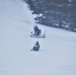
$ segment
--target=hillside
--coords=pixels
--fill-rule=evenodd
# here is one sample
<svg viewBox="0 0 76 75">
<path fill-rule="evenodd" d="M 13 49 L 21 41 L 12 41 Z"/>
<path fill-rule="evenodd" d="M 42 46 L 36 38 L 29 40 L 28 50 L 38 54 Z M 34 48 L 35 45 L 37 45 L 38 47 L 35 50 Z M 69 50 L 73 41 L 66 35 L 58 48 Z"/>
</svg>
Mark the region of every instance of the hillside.
<svg viewBox="0 0 76 75">
<path fill-rule="evenodd" d="M 20 0 L 0 0 L 0 75 L 76 75 L 76 33 L 70 32 L 64 30 L 58 29 L 53 28 L 40 25 L 38 25 L 39 27 L 42 31 L 43 33 L 46 29 L 46 38 L 32 38 L 30 37 L 30 33 L 33 29 L 33 27 L 35 24 L 34 19 L 33 21 L 34 16 L 31 13 L 31 12 L 26 4 Z M 38 52 L 34 51 L 30 51 L 33 46 L 37 40 L 39 41 L 40 45 L 41 46 L 39 51 Z"/>
</svg>

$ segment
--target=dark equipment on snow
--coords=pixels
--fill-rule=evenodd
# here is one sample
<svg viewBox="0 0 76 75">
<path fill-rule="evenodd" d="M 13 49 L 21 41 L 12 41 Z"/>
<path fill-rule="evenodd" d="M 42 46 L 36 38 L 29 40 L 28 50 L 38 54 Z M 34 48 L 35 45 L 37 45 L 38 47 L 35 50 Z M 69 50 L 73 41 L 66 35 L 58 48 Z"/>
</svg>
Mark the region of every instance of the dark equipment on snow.
<svg viewBox="0 0 76 75">
<path fill-rule="evenodd" d="M 34 26 L 33 30 L 34 29 L 33 33 L 32 31 L 30 37 L 39 38 L 45 38 L 45 35 L 46 31 L 42 34 L 41 28 L 40 30 L 38 27 L 39 26 Z"/>
<path fill-rule="evenodd" d="M 34 46 L 33 49 L 34 51 L 38 51 L 40 48 L 39 42 L 37 41 Z"/>
<path fill-rule="evenodd" d="M 41 31 L 38 27 L 37 25 L 35 26 L 34 27 L 34 32 L 35 36 L 36 36 L 40 35 Z"/>
</svg>

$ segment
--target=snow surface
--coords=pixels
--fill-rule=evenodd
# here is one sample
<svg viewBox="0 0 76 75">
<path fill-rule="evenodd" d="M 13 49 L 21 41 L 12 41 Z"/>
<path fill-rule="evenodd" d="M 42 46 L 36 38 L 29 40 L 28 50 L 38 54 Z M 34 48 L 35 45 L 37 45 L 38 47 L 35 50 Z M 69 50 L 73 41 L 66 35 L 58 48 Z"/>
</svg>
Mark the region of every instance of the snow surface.
<svg viewBox="0 0 76 75">
<path fill-rule="evenodd" d="M 34 16 L 32 15 L 30 9 L 29 11 L 28 5 L 23 2 L 20 0 L 0 0 L 0 75 L 76 75 L 76 33 L 71 32 L 64 30 L 49 27 L 41 26 L 43 25 L 38 25 L 42 30 L 44 32 L 46 28 L 46 38 L 33 38 L 29 37 L 32 29 L 35 24 L 35 21 L 33 20 Z M 40 45 L 41 46 L 40 51 L 36 52 L 37 51 L 30 51 L 33 46 L 37 40 L 39 41 Z"/>
</svg>

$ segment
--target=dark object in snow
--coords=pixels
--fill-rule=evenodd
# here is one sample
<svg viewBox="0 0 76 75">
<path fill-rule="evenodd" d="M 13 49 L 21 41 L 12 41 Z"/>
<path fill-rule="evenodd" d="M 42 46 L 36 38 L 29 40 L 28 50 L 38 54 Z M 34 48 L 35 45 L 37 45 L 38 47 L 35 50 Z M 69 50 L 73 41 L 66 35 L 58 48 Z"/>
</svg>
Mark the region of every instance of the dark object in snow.
<svg viewBox="0 0 76 75">
<path fill-rule="evenodd" d="M 38 27 L 37 25 L 35 26 L 34 27 L 34 35 L 36 36 L 40 35 L 41 31 Z"/>
<path fill-rule="evenodd" d="M 34 30 L 35 31 L 31 32 L 30 37 L 39 38 L 45 38 L 46 29 L 44 33 L 42 33 L 40 29 L 39 29 L 37 25 L 36 27 L 35 25 Z"/>
<path fill-rule="evenodd" d="M 38 51 L 40 48 L 39 42 L 37 41 L 34 46 L 33 49 L 34 51 Z"/>
</svg>

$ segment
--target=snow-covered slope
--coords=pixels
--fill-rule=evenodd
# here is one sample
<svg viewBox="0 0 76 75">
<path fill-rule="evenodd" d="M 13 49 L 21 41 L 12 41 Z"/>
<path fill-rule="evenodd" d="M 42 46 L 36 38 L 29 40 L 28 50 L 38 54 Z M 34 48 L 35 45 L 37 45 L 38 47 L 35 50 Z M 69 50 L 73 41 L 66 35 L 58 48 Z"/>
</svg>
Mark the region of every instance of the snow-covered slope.
<svg viewBox="0 0 76 75">
<path fill-rule="evenodd" d="M 29 36 L 32 29 L 35 24 L 33 17 L 30 10 L 28 9 L 27 5 L 20 0 L 0 0 L 0 75 L 76 75 L 76 33 L 70 32 L 64 30 L 52 28 L 39 25 L 39 27 L 42 29 L 43 33 L 46 28 L 46 38 L 42 39 L 38 38 L 32 38 Z M 39 42 L 41 47 L 40 49 L 41 50 L 37 52 L 31 51 L 30 50 L 38 39 Z"/>
</svg>

